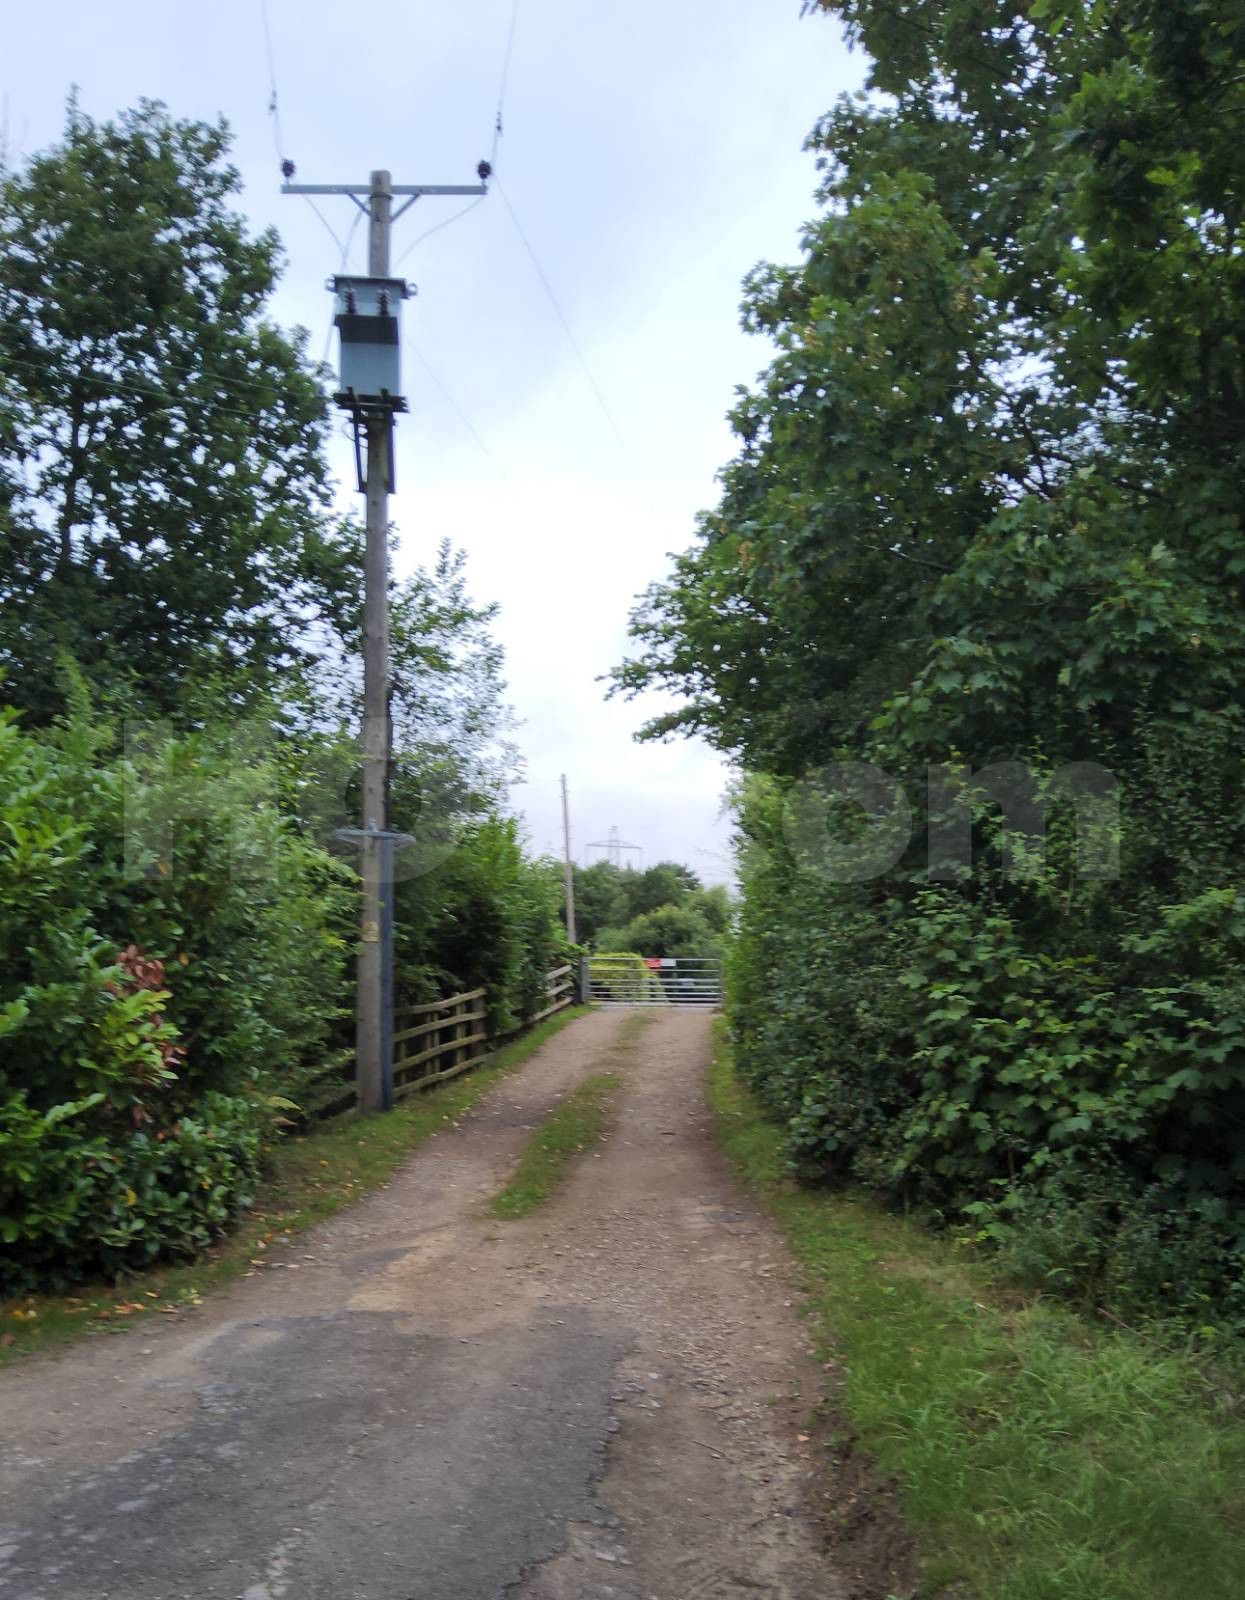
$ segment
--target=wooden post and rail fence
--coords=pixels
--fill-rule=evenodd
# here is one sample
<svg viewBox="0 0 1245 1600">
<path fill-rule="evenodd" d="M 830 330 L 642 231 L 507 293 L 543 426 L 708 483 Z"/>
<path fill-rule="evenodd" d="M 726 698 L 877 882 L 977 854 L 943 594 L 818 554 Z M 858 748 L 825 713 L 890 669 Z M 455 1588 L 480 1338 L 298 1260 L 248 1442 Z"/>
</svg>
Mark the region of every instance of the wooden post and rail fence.
<svg viewBox="0 0 1245 1600">
<path fill-rule="evenodd" d="M 449 1080 L 485 1062 L 499 1044 L 573 1003 L 577 997 L 574 968 L 568 963 L 546 974 L 544 1005 L 515 1028 L 496 1036 L 487 1029 L 487 990 L 482 987 L 435 1001 L 396 1008 L 395 1017 L 393 1074 L 395 1099 Z"/>
<path fill-rule="evenodd" d="M 542 1005 L 514 1028 L 495 1034 L 488 1030 L 488 991 L 484 987 L 413 1005 L 395 1008 L 393 1042 L 393 1079 L 395 1103 L 409 1094 L 432 1088 L 484 1063 L 501 1044 L 579 1000 L 580 981 L 575 967 L 567 963 L 546 974 Z M 348 1084 L 338 1077 L 343 1093 L 331 1096 L 311 1115 L 323 1117 L 338 1114 L 355 1102 L 353 1072 Z"/>
</svg>

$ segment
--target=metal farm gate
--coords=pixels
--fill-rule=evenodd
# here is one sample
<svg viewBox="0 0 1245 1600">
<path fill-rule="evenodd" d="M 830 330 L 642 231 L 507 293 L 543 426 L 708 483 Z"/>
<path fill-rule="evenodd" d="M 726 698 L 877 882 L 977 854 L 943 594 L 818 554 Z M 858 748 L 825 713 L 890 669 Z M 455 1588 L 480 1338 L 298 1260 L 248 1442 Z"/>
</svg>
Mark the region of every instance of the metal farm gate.
<svg viewBox="0 0 1245 1600">
<path fill-rule="evenodd" d="M 721 1005 L 723 995 L 721 958 L 715 957 L 644 958 L 632 953 L 597 953 L 586 959 L 586 998 L 600 1005 L 714 1007 Z"/>
</svg>

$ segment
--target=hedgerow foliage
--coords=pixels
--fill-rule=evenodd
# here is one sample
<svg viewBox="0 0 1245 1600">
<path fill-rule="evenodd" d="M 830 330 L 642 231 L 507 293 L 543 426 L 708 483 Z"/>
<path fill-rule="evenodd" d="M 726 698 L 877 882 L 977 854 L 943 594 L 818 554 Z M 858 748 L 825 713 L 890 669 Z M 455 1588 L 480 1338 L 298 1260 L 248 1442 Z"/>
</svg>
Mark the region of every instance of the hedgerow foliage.
<svg viewBox="0 0 1245 1600">
<path fill-rule="evenodd" d="M 800 266 L 760 268 L 749 281 L 744 320 L 778 347 L 768 372 L 732 413 L 740 449 L 698 543 L 636 613 L 639 656 L 619 671 L 622 688 L 674 687 L 684 703 L 649 732 L 700 731 L 753 771 L 741 802 L 745 895 L 732 1010 L 745 1068 L 789 1125 L 794 1152 L 812 1170 L 921 1198 L 1000 1237 L 1033 1272 L 1150 1305 L 1216 1303 L 1238 1315 L 1245 1225 L 1245 925 L 1241 694 L 1245 662 L 1244 262 L 1244 13 L 1228 0 L 1037 0 L 1021 7 L 994 0 L 826 0 L 873 57 L 869 93 L 840 103 L 812 135 L 824 181 Z M 973 800 L 971 873 L 931 871 L 926 765 L 947 762 L 962 773 L 1008 759 L 1030 765 L 1040 786 L 1068 762 L 1097 762 L 1120 782 L 1120 879 L 1087 879 L 1057 807 L 1045 852 L 1020 849 L 1010 871 L 995 809 Z M 792 784 L 821 763 L 873 762 L 902 784 L 914 814 L 911 846 L 883 876 L 849 884 L 812 869 L 789 848 Z"/>
<path fill-rule="evenodd" d="M 486 986 L 491 1031 L 510 1032 L 546 1006 L 546 974 L 572 957 L 559 915 L 561 900 L 560 871 L 553 862 L 526 857 L 515 821 L 486 815 L 468 822 L 447 859 L 433 870 L 398 886 L 395 901 L 397 956 L 396 982 L 403 998 L 410 1001 Z"/>
<path fill-rule="evenodd" d="M 114 738 L 84 715 L 39 736 L 23 733 L 8 710 L 0 718 L 0 1135 L 0 1288 L 71 1279 L 93 1270 L 112 1270 L 203 1246 L 250 1196 L 275 1106 L 296 1103 L 331 1056 L 347 1003 L 346 931 L 355 896 L 346 869 L 303 839 L 264 797 L 272 776 L 237 764 L 205 734 L 167 738 L 142 761 L 117 753 Z"/>
<path fill-rule="evenodd" d="M 243 760 L 224 734 L 154 731 L 127 746 L 82 703 L 77 714 L 53 728 L 27 734 L 11 709 L 0 713 L 0 1102 L 0 1292 L 110 1273 L 203 1248 L 249 1200 L 275 1123 L 342 1100 L 350 1055 L 357 895 L 354 866 L 315 843 L 279 800 L 291 788 L 276 744 L 269 761 Z M 469 823 L 442 865 L 400 886 L 395 911 L 402 999 L 487 986 L 491 1030 L 506 1033 L 545 1007 L 547 972 L 570 954 L 558 917 L 557 869 L 524 856 L 515 822 L 484 816 Z"/>
</svg>

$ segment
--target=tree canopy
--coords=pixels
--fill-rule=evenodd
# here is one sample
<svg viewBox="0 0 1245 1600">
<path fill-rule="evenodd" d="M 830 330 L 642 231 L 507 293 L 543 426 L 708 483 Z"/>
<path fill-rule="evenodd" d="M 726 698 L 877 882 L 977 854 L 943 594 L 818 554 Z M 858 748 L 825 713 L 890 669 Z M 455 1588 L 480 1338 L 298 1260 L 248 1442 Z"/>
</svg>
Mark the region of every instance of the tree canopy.
<svg viewBox="0 0 1245 1600">
<path fill-rule="evenodd" d="M 644 870 L 617 866 L 605 859 L 584 868 L 575 868 L 575 892 L 577 931 L 584 943 L 600 949 L 633 950 L 647 956 L 709 954 L 718 947 L 732 915 L 729 894 L 722 886 L 705 887 L 696 872 L 676 862 L 659 862 Z M 665 948 L 676 941 L 681 948 Z"/>
<path fill-rule="evenodd" d="M 1245 1160 L 1235 1133 L 1245 1112 L 1242 682 L 1245 677 L 1245 243 L 1240 235 L 1245 195 L 1245 12 L 1232 0 L 823 0 L 871 58 L 865 92 L 840 101 L 811 134 L 819 202 L 797 264 L 760 266 L 747 281 L 743 324 L 771 342 L 771 364 L 730 415 L 738 446 L 695 544 L 639 603 L 618 691 L 672 690 L 680 705 L 647 725 L 649 738 L 697 732 L 746 766 L 739 809 L 744 889 L 732 1014 L 742 1062 L 790 1128 L 794 1150 L 820 1171 L 861 1177 L 1002 1233 L 1027 1218 L 1030 1258 L 1059 1273 L 1234 1303 L 1245 1235 Z M 791 844 L 792 805 L 821 765 L 868 762 L 903 787 L 914 818 L 910 842 L 885 873 L 853 883 L 809 871 Z M 1019 762 L 1041 796 L 1065 763 L 1095 763 L 1120 785 L 1120 882 L 1087 877 L 1065 820 L 1017 873 L 991 796 L 973 789 L 972 770 Z M 972 814 L 972 870 L 948 875 L 931 859 L 929 765 L 949 767 Z M 826 813 L 842 837 L 860 823 L 851 806 Z"/>
<path fill-rule="evenodd" d="M 1236 129 L 1245 110 L 1245 16 L 1227 2 L 1041 0 L 1021 8 L 991 0 L 929 0 L 906 4 L 829 3 L 873 57 L 868 93 L 839 103 L 809 140 L 823 175 L 800 266 L 759 268 L 749 280 L 743 321 L 776 345 L 773 365 L 731 414 L 740 452 L 726 470 L 724 495 L 670 581 L 652 588 L 634 619 L 638 654 L 618 672 L 621 689 L 673 688 L 684 706 L 650 724 L 653 735 L 695 730 L 763 770 L 799 773 L 844 745 L 869 743 L 879 714 L 896 739 L 971 742 L 975 760 L 1059 730 L 1084 753 L 1137 732 L 1144 715 L 1233 717 L 1245 630 L 1240 522 L 1245 290 L 1240 229 L 1245 157 Z"/>
<path fill-rule="evenodd" d="M 328 412 L 302 333 L 290 337 L 267 320 L 266 308 L 282 259 L 274 232 L 252 236 L 230 203 L 240 188 L 224 126 L 175 120 L 157 103 L 146 102 L 115 120 L 97 124 L 71 105 L 63 141 L 0 181 L 0 663 L 8 669 L 9 694 L 31 715 L 45 719 L 62 705 L 51 667 L 58 651 L 74 658 L 99 684 L 114 683 L 150 712 L 169 713 L 181 705 L 188 681 L 213 681 L 216 693 L 243 704 L 312 653 L 318 628 L 337 638 L 358 604 L 358 536 L 331 515 L 323 448 Z"/>
</svg>

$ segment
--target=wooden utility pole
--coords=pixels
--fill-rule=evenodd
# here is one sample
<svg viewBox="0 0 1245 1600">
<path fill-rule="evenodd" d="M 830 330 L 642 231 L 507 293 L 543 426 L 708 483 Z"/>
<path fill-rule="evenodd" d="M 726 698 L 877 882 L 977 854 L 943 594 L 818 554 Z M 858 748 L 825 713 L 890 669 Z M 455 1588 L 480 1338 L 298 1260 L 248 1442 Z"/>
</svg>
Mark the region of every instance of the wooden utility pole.
<svg viewBox="0 0 1245 1600">
<path fill-rule="evenodd" d="M 388 546 L 391 418 L 370 414 L 365 421 L 367 446 L 364 651 L 364 695 L 362 729 L 361 933 L 358 959 L 356 1025 L 357 1095 L 361 1111 L 388 1110 L 392 1100 L 392 938 L 383 937 L 392 921 L 393 853 L 388 832 L 388 777 L 391 758 L 389 628 L 388 604 L 389 564 Z M 369 274 L 376 278 L 389 278 L 392 195 L 389 171 L 372 172 L 369 205 Z"/>
<path fill-rule="evenodd" d="M 356 1088 L 361 1111 L 390 1110 L 393 1102 L 393 902 L 395 850 L 412 840 L 389 829 L 388 784 L 391 756 L 389 625 L 389 498 L 394 482 L 393 437 L 395 415 L 407 408 L 400 391 L 400 301 L 408 294 L 406 283 L 389 278 L 391 224 L 421 196 L 484 195 L 491 168 L 481 161 L 478 185 L 393 185 L 388 170 L 372 171 L 369 185 L 298 185 L 288 182 L 294 166 L 286 162 L 283 194 L 346 194 L 369 218 L 368 278 L 335 278 L 342 349 L 341 390 L 335 402 L 352 415 L 357 450 L 366 443 L 366 469 L 360 468 L 360 488 L 366 495 L 364 685 L 361 739 L 363 764 L 361 828 L 339 830 L 360 847 L 361 894 L 356 1027 Z M 395 193 L 408 197 L 396 213 L 392 210 Z"/>
<path fill-rule="evenodd" d="M 574 878 L 571 848 L 571 839 L 567 779 L 564 773 L 561 778 L 564 848 L 564 876 L 566 925 L 568 937 L 572 944 L 578 943 L 577 938 L 574 895 Z"/>
</svg>

